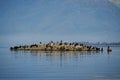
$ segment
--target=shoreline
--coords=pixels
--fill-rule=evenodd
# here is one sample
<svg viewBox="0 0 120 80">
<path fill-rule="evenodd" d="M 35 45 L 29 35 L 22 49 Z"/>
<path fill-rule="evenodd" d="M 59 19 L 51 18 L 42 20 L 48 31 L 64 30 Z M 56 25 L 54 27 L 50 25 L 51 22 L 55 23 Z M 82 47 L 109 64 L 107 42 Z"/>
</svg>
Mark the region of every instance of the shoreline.
<svg viewBox="0 0 120 80">
<path fill-rule="evenodd" d="M 46 51 L 103 51 L 103 48 L 99 48 L 95 46 L 85 45 L 81 43 L 77 43 L 71 42 L 73 43 L 64 42 L 63 44 L 62 40 L 59 42 L 54 42 L 52 41 L 46 44 L 42 44 L 41 42 L 38 44 L 27 45 L 21 46 L 22 45 L 18 46 L 10 47 L 10 50 L 26 50 L 30 51 L 31 50 Z"/>
</svg>

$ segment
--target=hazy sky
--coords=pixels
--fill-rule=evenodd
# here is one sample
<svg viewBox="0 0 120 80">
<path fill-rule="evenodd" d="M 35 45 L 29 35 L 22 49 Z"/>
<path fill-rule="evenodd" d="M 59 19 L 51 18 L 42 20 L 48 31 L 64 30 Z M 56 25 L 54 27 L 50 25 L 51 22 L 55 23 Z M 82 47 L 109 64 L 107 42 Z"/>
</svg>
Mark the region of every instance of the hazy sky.
<svg viewBox="0 0 120 80">
<path fill-rule="evenodd" d="M 60 40 L 71 41 L 88 41 L 92 42 L 103 41 L 110 41 L 108 42 L 116 41 L 120 41 L 120 35 L 119 37 L 120 31 L 120 0 L 0 0 L 0 45 L 13 44 L 31 43 L 35 42 L 44 41 L 52 41 L 50 40 L 56 41 Z"/>
</svg>

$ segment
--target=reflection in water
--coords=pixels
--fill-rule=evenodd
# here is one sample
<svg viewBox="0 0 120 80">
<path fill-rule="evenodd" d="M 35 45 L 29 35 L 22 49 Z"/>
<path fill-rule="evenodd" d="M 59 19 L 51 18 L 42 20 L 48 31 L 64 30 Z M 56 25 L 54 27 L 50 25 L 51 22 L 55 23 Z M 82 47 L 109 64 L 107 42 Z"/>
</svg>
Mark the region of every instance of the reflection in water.
<svg viewBox="0 0 120 80">
<path fill-rule="evenodd" d="M 76 56 L 85 55 L 89 55 L 99 53 L 101 52 L 95 51 L 90 51 L 92 52 L 88 51 L 90 52 L 86 51 L 30 51 L 30 53 L 33 54 L 31 55 L 36 54 L 36 56 L 39 55 L 46 54 L 46 56 Z"/>
<path fill-rule="evenodd" d="M 100 53 L 104 53 L 101 51 L 42 51 L 34 50 L 32 51 L 13 51 L 11 52 L 17 53 L 21 53 L 26 54 L 27 53 L 31 53 L 32 56 L 47 56 L 45 57 L 49 56 L 53 56 L 55 57 L 62 56 L 69 56 L 73 57 L 76 56 L 76 57 L 84 55 L 92 55 Z"/>
<path fill-rule="evenodd" d="M 111 51 L 107 51 L 107 54 L 110 55 Z"/>
<path fill-rule="evenodd" d="M 10 55 L 6 52 L 2 57 L 6 56 L 4 60 L 4 62 L 6 67 L 7 68 L 1 68 L 2 71 L 4 69 L 4 73 L 10 73 L 7 75 L 3 75 L 9 77 L 9 75 L 13 78 L 14 76 L 20 78 L 27 78 L 24 80 L 30 80 L 30 78 L 39 78 L 41 80 L 59 80 L 57 79 L 64 80 L 101 80 L 108 79 L 110 80 L 117 79 L 115 80 L 120 79 L 120 72 L 119 67 L 120 67 L 119 63 L 120 59 L 120 49 L 118 48 L 113 48 L 115 49 L 111 52 L 107 54 L 107 51 L 102 51 L 104 52 L 98 51 L 100 52 L 92 51 L 32 51 L 12 51 Z M 7 54 L 8 55 L 10 56 L 8 58 Z M 22 76 L 21 73 L 24 73 Z M 0 58 L 1 59 L 3 58 Z"/>
<path fill-rule="evenodd" d="M 87 57 L 89 55 L 93 56 L 94 55 L 102 53 L 101 51 L 39 51 L 35 50 L 37 51 L 33 50 L 31 51 L 14 51 L 13 50 L 14 54 L 18 54 L 18 56 L 19 58 L 19 54 L 23 56 L 26 55 L 28 56 L 24 56 L 27 57 L 29 56 L 27 55 L 34 56 L 38 57 L 40 63 L 40 61 L 46 62 L 44 61 L 50 62 L 48 63 L 54 62 L 60 66 L 61 68 L 64 63 L 66 63 L 64 64 L 74 61 L 72 62 L 77 64 L 77 62 L 80 62 L 78 61 L 84 57 Z M 83 58 L 86 59 L 88 58 Z M 31 58 L 33 58 L 32 56 Z"/>
</svg>

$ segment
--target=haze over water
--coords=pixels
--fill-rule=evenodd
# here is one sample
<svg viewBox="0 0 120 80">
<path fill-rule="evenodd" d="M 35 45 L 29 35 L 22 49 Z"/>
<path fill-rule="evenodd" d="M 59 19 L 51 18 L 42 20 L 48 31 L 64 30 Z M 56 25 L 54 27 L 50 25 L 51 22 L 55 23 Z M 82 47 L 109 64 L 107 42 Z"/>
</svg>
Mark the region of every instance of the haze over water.
<svg viewBox="0 0 120 80">
<path fill-rule="evenodd" d="M 120 40 L 119 33 L 120 35 L 120 1 L 118 0 L 0 0 L 0 45 L 7 46 L 26 44 L 39 43 L 40 41 L 44 42 L 48 42 L 52 40 L 55 41 L 61 41 L 59 40 L 68 41 L 78 41 L 103 42 L 119 42 Z"/>
</svg>

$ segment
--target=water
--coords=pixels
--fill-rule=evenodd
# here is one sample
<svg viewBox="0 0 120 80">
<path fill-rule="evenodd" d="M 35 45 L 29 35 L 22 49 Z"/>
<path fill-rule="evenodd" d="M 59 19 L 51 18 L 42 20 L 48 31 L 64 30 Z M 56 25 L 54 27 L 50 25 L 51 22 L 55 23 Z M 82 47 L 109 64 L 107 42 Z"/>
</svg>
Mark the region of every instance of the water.
<svg viewBox="0 0 120 80">
<path fill-rule="evenodd" d="M 109 53 L 108 54 L 105 47 L 104 49 L 106 50 L 102 52 L 71 52 L 52 52 L 34 51 L 11 51 L 7 48 L 0 48 L 0 80 L 120 80 L 120 47 L 112 47 L 113 51 Z"/>
</svg>

